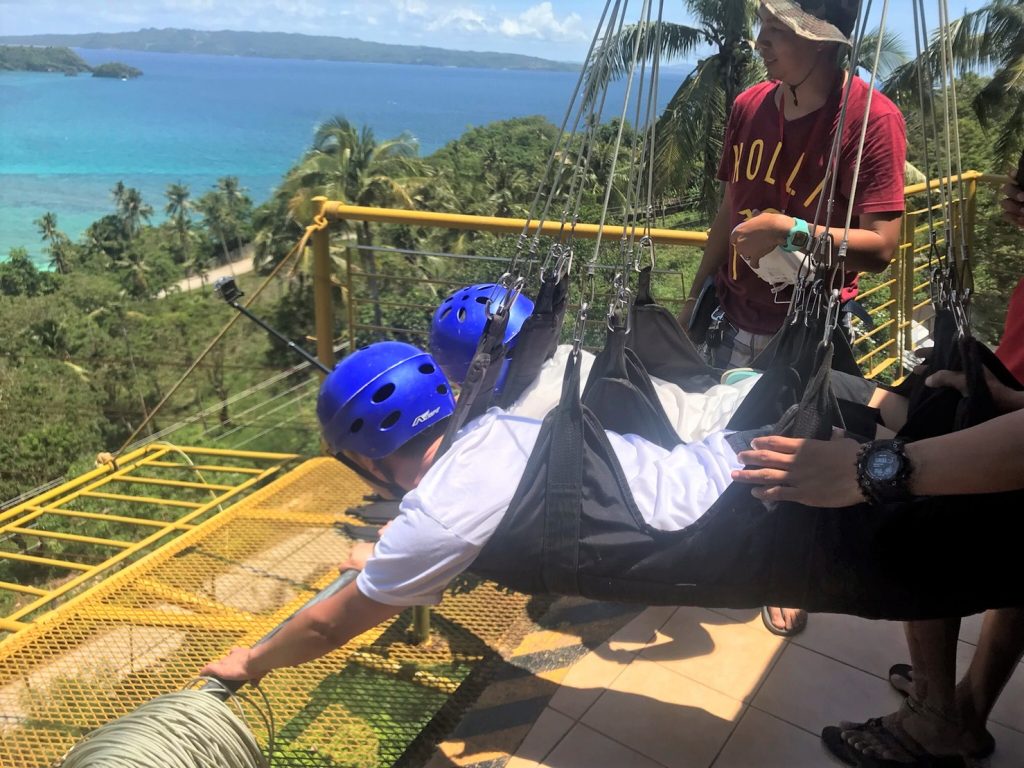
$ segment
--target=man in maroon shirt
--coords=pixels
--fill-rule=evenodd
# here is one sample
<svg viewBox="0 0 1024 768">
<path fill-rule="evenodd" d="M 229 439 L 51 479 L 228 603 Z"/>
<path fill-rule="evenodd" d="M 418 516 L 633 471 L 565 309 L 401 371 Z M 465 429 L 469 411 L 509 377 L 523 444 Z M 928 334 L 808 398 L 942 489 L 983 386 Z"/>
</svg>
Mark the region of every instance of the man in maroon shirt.
<svg viewBox="0 0 1024 768">
<path fill-rule="evenodd" d="M 760 29 L 756 44 L 771 80 L 750 88 L 736 99 L 729 119 L 718 176 L 726 184 L 723 201 L 710 230 L 704 255 L 679 320 L 687 328 L 701 288 L 713 276 L 719 307 L 712 319 L 718 332 L 706 336 L 712 363 L 721 368 L 745 367 L 767 344 L 785 318 L 792 287 L 768 283 L 755 272 L 764 257 L 779 258 L 779 249 L 789 254 L 825 227 L 825 211 L 814 225 L 820 199 L 830 194 L 823 183 L 833 139 L 842 120 L 836 192 L 828 230 L 837 244 L 842 239 L 849 201 L 853 200 L 842 301 L 855 297 L 858 271 L 884 271 L 896 253 L 904 204 L 905 122 L 897 107 L 857 76 L 848 90 L 841 61 L 856 20 L 858 0 L 763 0 L 759 9 Z M 807 619 L 801 612 L 772 608 L 764 615 L 767 628 L 788 635 L 800 630 Z M 854 180 L 861 126 L 867 113 L 867 131 L 855 189 Z M 840 108 L 849 93 L 845 115 Z"/>
</svg>

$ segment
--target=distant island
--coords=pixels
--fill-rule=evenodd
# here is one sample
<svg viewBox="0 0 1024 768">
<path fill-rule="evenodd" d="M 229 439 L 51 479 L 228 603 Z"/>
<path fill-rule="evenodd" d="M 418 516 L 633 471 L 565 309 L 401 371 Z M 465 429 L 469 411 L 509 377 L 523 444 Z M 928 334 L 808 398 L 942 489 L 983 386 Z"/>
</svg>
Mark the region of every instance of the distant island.
<svg viewBox="0 0 1024 768">
<path fill-rule="evenodd" d="M 0 43 L 41 46 L 62 46 L 90 49 L 113 49 L 157 52 L 299 59 L 309 59 L 477 68 L 558 71 L 576 71 L 580 65 L 521 55 L 490 52 L 458 51 L 432 47 L 387 44 L 363 41 L 359 39 L 289 33 L 146 28 L 135 32 L 12 36 L 0 36 Z"/>
<path fill-rule="evenodd" d="M 78 54 L 66 47 L 42 46 L 0 45 L 0 70 L 15 71 L 58 72 L 71 76 L 86 72 L 91 73 L 95 77 L 126 79 L 139 77 L 143 74 L 140 69 L 118 62 L 106 63 L 93 67 L 86 63 Z"/>
</svg>

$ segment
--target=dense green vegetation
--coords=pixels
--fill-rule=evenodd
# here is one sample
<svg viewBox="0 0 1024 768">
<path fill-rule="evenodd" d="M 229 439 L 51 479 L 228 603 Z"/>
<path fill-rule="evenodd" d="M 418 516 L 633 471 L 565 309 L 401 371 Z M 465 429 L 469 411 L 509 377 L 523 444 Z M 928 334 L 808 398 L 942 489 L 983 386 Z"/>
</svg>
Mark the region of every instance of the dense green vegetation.
<svg viewBox="0 0 1024 768">
<path fill-rule="evenodd" d="M 91 67 L 77 54 L 66 47 L 43 47 L 2 45 L 0 49 L 0 70 L 19 71 L 58 72 L 73 74 L 91 71 Z"/>
<path fill-rule="evenodd" d="M 105 63 L 92 68 L 79 55 L 66 47 L 18 46 L 0 45 L 0 70 L 17 71 L 59 72 L 69 75 L 75 75 L 85 72 L 91 72 L 94 77 L 123 78 L 136 78 L 143 74 L 141 70 L 119 62 Z"/>
<path fill-rule="evenodd" d="M 204 31 L 188 29 L 157 29 L 149 28 L 133 32 L 12 36 L 0 36 L 0 42 L 13 44 L 149 51 L 161 52 L 299 59 L 307 59 L 501 69 L 552 70 L 576 70 L 578 65 L 515 54 L 450 50 L 434 47 L 385 44 L 351 38 L 271 32 L 226 31 Z"/>
<path fill-rule="evenodd" d="M 142 75 L 142 71 L 137 68 L 117 62 L 102 64 L 93 68 L 92 73 L 93 77 L 98 77 L 124 79 L 131 79 L 136 78 Z"/>
</svg>

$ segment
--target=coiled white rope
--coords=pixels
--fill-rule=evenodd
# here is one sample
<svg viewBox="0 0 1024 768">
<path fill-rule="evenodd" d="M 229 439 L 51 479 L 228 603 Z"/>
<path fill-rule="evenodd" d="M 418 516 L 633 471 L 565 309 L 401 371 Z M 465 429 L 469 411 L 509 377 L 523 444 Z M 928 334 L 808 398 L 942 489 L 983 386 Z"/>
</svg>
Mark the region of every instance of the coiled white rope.
<svg viewBox="0 0 1024 768">
<path fill-rule="evenodd" d="M 160 696 L 142 705 L 130 713 L 97 729 L 71 749 L 60 764 L 61 768 L 268 768 L 269 764 L 250 730 L 240 707 L 238 715 L 214 694 L 198 690 L 186 690 Z M 273 745 L 273 724 L 267 713 L 256 707 L 268 728 Z"/>
</svg>

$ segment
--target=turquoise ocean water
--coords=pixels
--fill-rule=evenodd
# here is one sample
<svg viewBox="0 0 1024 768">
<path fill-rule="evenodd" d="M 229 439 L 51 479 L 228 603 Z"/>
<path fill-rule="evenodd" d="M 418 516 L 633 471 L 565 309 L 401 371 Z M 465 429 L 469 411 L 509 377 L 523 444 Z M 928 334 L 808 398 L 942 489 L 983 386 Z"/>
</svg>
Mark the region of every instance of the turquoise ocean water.
<svg viewBox="0 0 1024 768">
<path fill-rule="evenodd" d="M 284 172 L 310 143 L 316 124 L 336 114 L 372 127 L 379 140 L 407 131 L 417 138 L 424 156 L 457 137 L 468 127 L 517 116 L 540 114 L 560 124 L 577 78 L 574 73 L 463 69 L 420 66 L 164 54 L 124 51 L 78 50 L 90 64 L 119 60 L 142 69 L 145 76 L 131 81 L 42 73 L 0 72 L 0 259 L 14 246 L 24 246 L 40 262 L 46 261 L 34 221 L 48 210 L 57 213 L 59 227 L 75 240 L 92 221 L 112 211 L 110 190 L 118 180 L 137 188 L 159 213 L 165 204 L 163 191 L 172 181 L 186 183 L 197 198 L 224 175 L 236 175 L 257 203 L 266 200 Z M 681 80 L 681 72 L 666 72 L 660 87 L 662 107 Z M 621 110 L 622 86 L 615 101 Z"/>
</svg>

